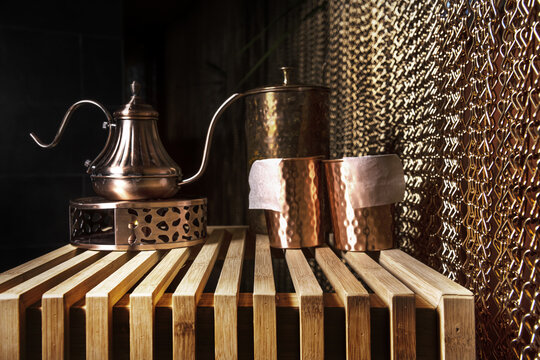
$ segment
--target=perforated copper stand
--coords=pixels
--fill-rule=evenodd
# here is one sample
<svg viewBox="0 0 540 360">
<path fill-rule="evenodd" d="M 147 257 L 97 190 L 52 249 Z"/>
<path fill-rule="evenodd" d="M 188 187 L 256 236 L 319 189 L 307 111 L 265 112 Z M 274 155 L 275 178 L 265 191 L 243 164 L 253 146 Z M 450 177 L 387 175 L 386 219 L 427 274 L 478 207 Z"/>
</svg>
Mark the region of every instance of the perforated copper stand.
<svg viewBox="0 0 540 360">
<path fill-rule="evenodd" d="M 153 200 L 147 201 L 111 201 L 98 197 L 90 197 L 77 199 L 70 202 L 70 242 L 75 246 L 87 249 L 102 250 L 143 250 L 166 249 L 196 245 L 203 242 L 207 235 L 207 198 Z"/>
</svg>

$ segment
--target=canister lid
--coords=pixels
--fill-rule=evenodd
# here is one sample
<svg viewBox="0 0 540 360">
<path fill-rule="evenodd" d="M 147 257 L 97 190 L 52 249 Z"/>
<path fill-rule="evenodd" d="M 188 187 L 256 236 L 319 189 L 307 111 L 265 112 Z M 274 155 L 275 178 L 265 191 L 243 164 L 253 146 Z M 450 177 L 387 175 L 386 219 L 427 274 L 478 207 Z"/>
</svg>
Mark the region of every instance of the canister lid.
<svg viewBox="0 0 540 360">
<path fill-rule="evenodd" d="M 139 94 L 140 92 L 141 86 L 138 82 L 134 81 L 131 85 L 132 96 L 129 102 L 125 105 L 114 113 L 114 117 L 118 119 L 123 119 L 128 120 L 132 119 L 137 120 L 154 120 L 158 118 L 158 113 L 151 105 L 147 104 Z"/>
<path fill-rule="evenodd" d="M 294 67 L 280 67 L 281 72 L 282 70 L 283 80 L 282 84 L 271 86 L 261 87 L 249 90 L 244 93 L 246 95 L 251 95 L 260 93 L 271 92 L 294 91 L 319 91 L 328 92 L 330 88 L 322 86 L 301 84 L 297 83 L 294 76 Z"/>
</svg>

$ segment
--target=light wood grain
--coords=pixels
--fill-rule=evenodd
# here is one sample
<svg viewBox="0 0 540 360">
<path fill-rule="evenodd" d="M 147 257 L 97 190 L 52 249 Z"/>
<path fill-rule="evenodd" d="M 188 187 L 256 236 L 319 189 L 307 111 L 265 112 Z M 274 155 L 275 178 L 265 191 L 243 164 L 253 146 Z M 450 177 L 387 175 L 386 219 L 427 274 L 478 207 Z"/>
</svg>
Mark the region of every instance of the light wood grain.
<svg viewBox="0 0 540 360">
<path fill-rule="evenodd" d="M 341 304 L 335 308 L 325 306 L 325 323 L 328 319 L 329 324 L 325 324 L 325 359 L 345 359 L 345 347 L 344 314 L 343 306 L 334 292 L 324 295 L 334 295 L 335 304 Z M 299 337 L 298 309 L 282 308 L 277 311 L 279 359 L 292 359 L 299 358 Z M 213 337 L 213 324 L 214 316 L 211 308 L 204 308 L 202 303 L 206 299 L 213 303 L 213 293 L 203 293 L 200 300 L 197 311 L 197 328 L 197 335 L 201 334 L 206 337 L 197 341 L 197 358 L 214 358 Z M 424 359 L 439 359 L 437 320 L 437 312 L 433 309 L 425 309 L 418 312 L 420 344 L 424 344 L 420 352 Z M 155 347 L 155 358 L 160 359 L 172 358 L 171 333 L 171 293 L 166 293 L 158 303 L 156 307 L 156 333 L 168 337 L 168 339 L 155 340 L 164 345 Z M 129 356 L 129 340 L 128 336 L 129 320 L 129 296 L 125 295 L 114 307 L 114 329 L 125 329 L 125 333 L 115 333 L 113 337 L 113 347 L 115 358 L 125 358 Z M 376 355 L 389 354 L 388 312 L 384 304 L 379 300 L 382 307 L 372 310 L 372 334 L 380 335 L 372 338 L 372 359 L 384 358 Z M 239 331 L 250 329 L 253 321 L 251 309 L 239 309 L 238 315 L 239 335 L 239 358 L 253 358 L 253 343 L 246 343 L 252 340 L 251 335 Z M 74 330 L 84 328 L 84 299 L 73 306 L 71 324 Z M 29 329 L 40 326 L 40 315 L 39 304 L 35 304 L 28 309 L 27 316 Z M 78 349 L 85 344 L 84 331 L 73 331 L 71 343 L 72 349 Z M 35 349 L 40 346 L 40 338 L 29 336 L 29 349 Z M 246 300 L 251 297 L 251 293 L 245 293 L 239 298 Z M 285 295 L 296 298 L 296 294 L 292 293 Z M 121 352 L 116 349 L 117 345 L 125 350 Z M 333 317 L 341 319 L 338 323 Z M 168 305 L 163 307 L 167 302 L 168 295 Z M 84 348 L 82 352 L 84 357 Z"/>
<path fill-rule="evenodd" d="M 315 249 L 315 257 L 317 262 L 343 303 L 345 308 L 346 322 L 346 353 L 347 359 L 371 359 L 370 326 L 370 301 L 368 292 L 329 247 L 323 246 Z"/>
<path fill-rule="evenodd" d="M 0 293 L 47 270 L 61 263 L 74 256 L 78 253 L 83 252 L 71 245 L 67 245 L 62 247 L 37 258 L 29 261 L 25 263 L 0 274 Z"/>
<path fill-rule="evenodd" d="M 69 307 L 84 297 L 87 291 L 91 289 L 117 269 L 128 260 L 128 256 L 126 253 L 118 252 L 114 252 L 107 255 L 73 276 L 44 293 L 42 299 L 42 359 L 60 359 L 69 358 Z"/>
<path fill-rule="evenodd" d="M 441 359 L 470 360 L 476 359 L 475 350 L 475 327 L 474 298 L 471 296 L 461 296 L 443 295 L 441 302 L 438 308 L 440 323 L 440 333 Z"/>
<path fill-rule="evenodd" d="M 344 257 L 350 265 L 360 276 L 373 291 L 379 296 L 389 309 L 390 317 L 390 337 L 391 359 L 416 359 L 416 319 L 415 298 L 414 293 L 380 265 L 365 253 L 357 252 L 347 252 Z"/>
<path fill-rule="evenodd" d="M 324 322 L 323 293 L 306 259 L 301 250 L 292 249 L 285 252 L 285 256 L 294 287 L 299 299 L 300 327 L 300 359 L 324 359 Z"/>
<path fill-rule="evenodd" d="M 214 343 L 216 359 L 238 359 L 237 317 L 237 308 L 238 298 L 245 247 L 246 235 L 246 229 L 237 229 L 232 232 L 232 236 L 214 296 L 214 319 L 215 339 Z"/>
<path fill-rule="evenodd" d="M 173 326 L 173 359 L 195 359 L 195 333 L 196 309 L 198 301 L 209 277 L 212 270 L 225 234 L 224 230 L 215 230 L 209 237 L 173 294 L 172 308 Z"/>
<path fill-rule="evenodd" d="M 434 306 L 438 306 L 441 297 L 445 294 L 472 296 L 472 292 L 463 287 L 426 265 L 400 250 L 396 249 L 381 251 L 379 263 L 388 270 L 412 290 L 423 297 Z"/>
<path fill-rule="evenodd" d="M 115 303 L 159 260 L 159 254 L 155 251 L 144 251 L 139 253 L 86 294 L 86 359 L 106 359 L 110 358 L 112 347 L 111 348 L 112 328 L 112 308 Z"/>
<path fill-rule="evenodd" d="M 439 327 L 441 359 L 455 359 L 459 360 L 475 358 L 474 313 L 474 296 L 470 291 L 400 250 L 395 249 L 382 251 L 378 262 L 417 294 L 422 297 L 433 306 L 437 308 L 439 315 Z"/>
<path fill-rule="evenodd" d="M 276 314 L 276 294 L 269 241 L 268 235 L 256 235 L 256 241 L 254 275 L 254 285 L 252 301 L 253 311 L 254 341 L 254 358 L 257 360 L 277 360 L 277 337 Z"/>
<path fill-rule="evenodd" d="M 154 335 L 154 322 L 155 306 L 162 296 L 169 285 L 175 277 L 189 256 L 189 248 L 182 248 L 180 249 L 172 249 L 145 278 L 130 295 L 130 358 L 134 360 L 139 359 L 153 359 Z"/>
<path fill-rule="evenodd" d="M 9 289 L 5 292 L 0 294 L 0 319 L 2 319 L 2 323 L 0 327 L 0 359 L 17 359 L 24 357 L 25 323 L 25 311 L 28 306 L 39 300 L 44 292 L 71 276 L 99 258 L 105 254 L 92 251 L 86 251 L 36 276 Z"/>
<path fill-rule="evenodd" d="M 275 293 L 276 307 L 283 308 L 299 308 L 299 300 L 296 293 Z M 336 293 L 323 293 L 323 302 L 325 308 L 344 308 L 344 304 Z M 254 307 L 253 293 L 239 293 L 238 307 Z M 202 293 L 197 306 L 214 308 L 214 293 Z M 155 306 L 157 308 L 163 308 L 172 309 L 172 293 L 164 293 Z M 374 293 L 369 294 L 371 308 L 380 309 L 387 309 L 387 305 Z M 420 297 L 416 297 L 416 308 L 424 310 L 437 310 Z M 128 293 L 115 304 L 114 308 L 121 308 L 130 309 L 130 299 Z M 84 301 L 73 305 L 73 308 L 80 308 L 85 306 Z"/>
</svg>

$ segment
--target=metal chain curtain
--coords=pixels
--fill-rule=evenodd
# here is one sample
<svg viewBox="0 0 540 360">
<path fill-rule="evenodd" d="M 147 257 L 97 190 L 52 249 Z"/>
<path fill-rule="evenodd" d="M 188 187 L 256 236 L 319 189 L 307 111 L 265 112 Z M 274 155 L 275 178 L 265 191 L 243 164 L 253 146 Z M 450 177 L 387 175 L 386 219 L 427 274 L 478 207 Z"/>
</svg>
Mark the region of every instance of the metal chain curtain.
<svg viewBox="0 0 540 360">
<path fill-rule="evenodd" d="M 478 357 L 488 359 L 539 359 L 540 337 L 540 215 L 539 186 L 540 137 L 539 96 L 540 50 L 539 1 L 452 0 L 446 1 L 392 0 L 308 0 L 300 13 L 305 14 L 323 3 L 325 10 L 302 22 L 289 48 L 296 54 L 302 81 L 330 86 L 331 156 L 336 157 L 395 152 L 402 158 L 406 175 L 407 192 L 397 214 L 397 236 L 400 247 L 473 291 L 476 296 L 476 312 Z"/>
</svg>

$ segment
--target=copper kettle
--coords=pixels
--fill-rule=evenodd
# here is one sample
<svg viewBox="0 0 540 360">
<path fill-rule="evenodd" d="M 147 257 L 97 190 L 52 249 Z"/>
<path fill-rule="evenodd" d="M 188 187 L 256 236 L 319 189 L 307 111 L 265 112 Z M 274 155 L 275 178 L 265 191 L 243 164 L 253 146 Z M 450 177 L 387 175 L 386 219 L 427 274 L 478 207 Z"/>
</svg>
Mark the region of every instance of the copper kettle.
<svg viewBox="0 0 540 360">
<path fill-rule="evenodd" d="M 208 129 L 202 161 L 199 170 L 195 175 L 183 180 L 181 169 L 166 151 L 160 139 L 157 128 L 158 112 L 150 105 L 145 103 L 139 95 L 141 85 L 134 81 L 131 85 L 132 96 L 129 102 L 112 116 L 102 104 L 91 100 L 83 100 L 74 104 L 68 109 L 52 142 L 48 144 L 41 141 L 34 133 L 29 134 L 40 147 L 51 148 L 57 145 L 73 112 L 84 104 L 95 105 L 105 113 L 107 120 L 103 125 L 109 130 L 107 139 L 104 148 L 94 160 L 86 162 L 87 170 L 91 177 L 92 186 L 97 194 L 111 200 L 140 200 L 172 197 L 177 193 L 179 186 L 193 182 L 202 176 L 207 166 L 212 136 L 217 120 L 228 106 L 243 94 L 235 94 L 231 96 L 218 108 L 213 117 Z"/>
</svg>

